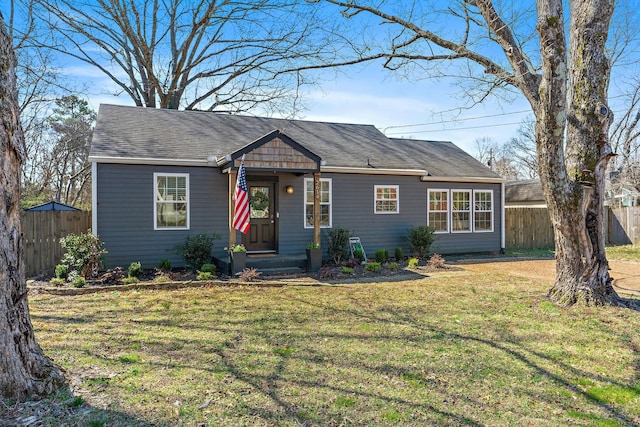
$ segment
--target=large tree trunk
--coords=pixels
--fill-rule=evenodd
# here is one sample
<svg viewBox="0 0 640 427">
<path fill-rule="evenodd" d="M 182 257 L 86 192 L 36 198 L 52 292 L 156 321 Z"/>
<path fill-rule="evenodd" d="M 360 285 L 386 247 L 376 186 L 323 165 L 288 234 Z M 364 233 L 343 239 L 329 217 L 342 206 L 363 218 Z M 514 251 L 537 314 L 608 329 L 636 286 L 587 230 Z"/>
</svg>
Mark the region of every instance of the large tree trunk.
<svg viewBox="0 0 640 427">
<path fill-rule="evenodd" d="M 24 266 L 23 262 L 19 196 L 20 192 L 20 169 L 24 154 L 24 141 L 18 113 L 15 73 L 15 62 L 11 42 L 6 32 L 2 16 L 0 13 L 0 201 L 0 284 L 0 396 L 20 400 L 30 397 L 41 397 L 52 393 L 64 385 L 66 381 L 60 369 L 47 358 L 36 341 L 29 314 Z"/>
<path fill-rule="evenodd" d="M 581 303 L 589 305 L 619 304 L 621 300 L 613 289 L 605 252 L 605 233 L 603 197 L 606 164 L 613 155 L 607 139 L 608 127 L 613 118 L 606 105 L 610 66 L 605 54 L 605 45 L 613 4 L 612 0 L 593 0 L 570 3 L 570 33 L 571 37 L 567 68 L 562 0 L 538 1 L 539 12 L 538 28 L 541 35 L 541 50 L 544 64 L 539 103 L 533 108 L 537 118 L 536 133 L 541 178 L 554 230 L 556 251 L 556 281 L 549 293 L 549 298 L 562 305 Z"/>
</svg>

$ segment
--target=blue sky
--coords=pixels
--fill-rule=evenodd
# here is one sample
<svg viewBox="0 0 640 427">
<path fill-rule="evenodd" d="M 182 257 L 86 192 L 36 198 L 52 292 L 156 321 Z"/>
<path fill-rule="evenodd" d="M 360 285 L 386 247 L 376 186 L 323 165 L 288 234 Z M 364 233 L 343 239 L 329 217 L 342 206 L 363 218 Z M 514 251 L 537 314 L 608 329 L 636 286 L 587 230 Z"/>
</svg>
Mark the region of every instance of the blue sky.
<svg viewBox="0 0 640 427">
<path fill-rule="evenodd" d="M 401 79 L 395 74 L 382 68 L 378 62 L 341 69 L 339 73 L 324 71 L 321 87 L 308 87 L 302 92 L 307 109 L 300 113 L 300 118 L 309 120 L 373 124 L 388 136 L 451 141 L 472 154 L 475 150 L 475 141 L 480 138 L 489 138 L 498 143 L 503 143 L 515 136 L 520 123 L 531 114 L 528 103 L 521 97 L 508 102 L 489 97 L 482 104 L 469 109 L 459 109 L 467 104 L 466 100 L 458 98 L 461 89 L 454 86 L 452 80 L 422 80 L 416 83 Z M 62 65 L 65 75 L 71 80 L 86 87 L 86 94 L 92 107 L 97 110 L 100 103 L 133 105 L 133 101 L 125 94 L 118 97 L 108 94 L 118 92 L 115 84 L 98 70 L 86 64 L 68 61 Z M 639 0 L 625 0 L 626 4 L 633 7 Z M 617 85 L 612 84 L 612 94 L 617 94 Z M 637 69 L 635 61 L 630 61 L 631 69 Z M 616 103 L 612 100 L 611 104 L 616 111 Z"/>
</svg>

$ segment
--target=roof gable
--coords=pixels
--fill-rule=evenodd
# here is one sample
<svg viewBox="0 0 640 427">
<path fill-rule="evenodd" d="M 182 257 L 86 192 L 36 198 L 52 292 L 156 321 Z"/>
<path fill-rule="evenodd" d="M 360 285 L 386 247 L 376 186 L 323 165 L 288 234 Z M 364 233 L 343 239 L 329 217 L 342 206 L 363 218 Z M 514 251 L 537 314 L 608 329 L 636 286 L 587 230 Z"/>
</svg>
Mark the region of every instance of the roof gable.
<svg viewBox="0 0 640 427">
<path fill-rule="evenodd" d="M 275 130 L 248 145 L 225 157 L 217 163 L 221 165 L 230 163 L 234 169 L 240 168 L 240 159 L 244 157 L 245 168 L 248 170 L 283 170 L 299 172 L 316 172 L 320 171 L 320 157 L 296 142 L 285 134 L 278 130 Z"/>
</svg>

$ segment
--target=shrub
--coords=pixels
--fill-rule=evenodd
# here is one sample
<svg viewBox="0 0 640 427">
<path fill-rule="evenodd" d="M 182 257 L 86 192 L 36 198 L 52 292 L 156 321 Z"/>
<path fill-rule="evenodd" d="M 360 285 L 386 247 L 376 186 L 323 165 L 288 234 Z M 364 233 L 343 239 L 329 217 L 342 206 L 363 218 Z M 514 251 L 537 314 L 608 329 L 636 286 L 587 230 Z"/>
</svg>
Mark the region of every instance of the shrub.
<svg viewBox="0 0 640 427">
<path fill-rule="evenodd" d="M 388 264 L 387 268 L 392 271 L 396 271 L 398 268 L 398 263 L 396 262 L 392 262 Z"/>
<path fill-rule="evenodd" d="M 260 277 L 261 273 L 254 268 L 246 268 L 241 272 L 236 274 L 239 276 L 240 281 L 247 282 L 252 282 L 258 280 Z"/>
<path fill-rule="evenodd" d="M 441 255 L 437 254 L 433 254 L 430 259 L 429 258 L 428 264 L 431 268 L 438 269 L 445 269 L 446 267 L 446 263 L 444 259 Z"/>
<path fill-rule="evenodd" d="M 184 240 L 175 245 L 174 250 L 184 260 L 186 265 L 190 270 L 195 271 L 201 266 L 211 261 L 211 252 L 215 242 L 221 237 L 217 234 L 200 234 L 194 235 L 186 236 Z"/>
<path fill-rule="evenodd" d="M 365 270 L 372 272 L 376 272 L 380 270 L 381 268 L 381 263 L 379 262 L 369 262 L 364 266 Z"/>
<path fill-rule="evenodd" d="M 404 257 L 404 253 L 402 247 L 396 247 L 394 252 L 395 260 L 398 261 L 402 260 Z"/>
<path fill-rule="evenodd" d="M 86 279 L 82 276 L 76 276 L 71 283 L 73 287 L 78 288 L 83 288 L 87 283 Z"/>
<path fill-rule="evenodd" d="M 213 277 L 213 273 L 208 271 L 206 272 L 202 271 L 198 271 L 196 278 L 198 281 L 211 280 Z"/>
<path fill-rule="evenodd" d="M 133 262 L 129 265 L 128 270 L 128 277 L 132 277 L 139 278 L 142 273 L 141 263 L 139 262 Z"/>
<path fill-rule="evenodd" d="M 345 256 L 349 251 L 349 239 L 351 235 L 350 231 L 348 229 L 340 227 L 335 227 L 328 232 L 328 253 L 333 259 L 336 264 L 339 264 L 340 262 Z"/>
<path fill-rule="evenodd" d="M 85 278 L 95 275 L 102 266 L 102 255 L 108 252 L 102 247 L 102 243 L 98 236 L 94 235 L 90 232 L 82 234 L 71 234 L 59 240 L 66 252 L 60 263 L 66 265 L 70 271 L 75 270 Z"/>
<path fill-rule="evenodd" d="M 57 278 L 52 278 L 50 281 L 50 285 L 58 287 L 58 286 L 62 286 L 65 284 L 65 280 L 63 278 L 55 277 Z"/>
<path fill-rule="evenodd" d="M 139 279 L 136 277 L 128 276 L 130 277 L 123 278 L 122 281 L 123 284 L 134 284 L 139 282 Z"/>
<path fill-rule="evenodd" d="M 375 252 L 375 257 L 376 261 L 382 264 L 386 263 L 389 257 L 389 253 L 387 249 L 380 249 Z"/>
<path fill-rule="evenodd" d="M 200 269 L 200 272 L 207 273 L 215 273 L 216 269 L 216 267 L 214 264 L 210 263 L 206 263 L 202 265 Z"/>
<path fill-rule="evenodd" d="M 162 259 L 159 264 L 159 268 L 165 271 L 170 271 L 171 269 L 171 261 L 168 259 Z"/>
<path fill-rule="evenodd" d="M 418 258 L 417 258 L 411 257 L 413 258 L 409 258 L 408 263 L 408 267 L 411 268 L 417 268 L 419 264 L 419 262 Z"/>
<path fill-rule="evenodd" d="M 352 275 L 354 271 L 353 268 L 345 266 L 344 265 L 341 269 L 341 272 L 344 274 Z"/>
<path fill-rule="evenodd" d="M 65 264 L 57 264 L 55 268 L 55 277 L 59 279 L 63 279 L 63 281 L 67 279 L 69 270 L 68 266 Z"/>
<path fill-rule="evenodd" d="M 415 256 L 421 258 L 425 257 L 428 253 L 430 249 L 431 245 L 435 239 L 434 234 L 434 230 L 427 226 L 419 226 L 408 229 L 408 239 L 412 250 Z"/>
</svg>

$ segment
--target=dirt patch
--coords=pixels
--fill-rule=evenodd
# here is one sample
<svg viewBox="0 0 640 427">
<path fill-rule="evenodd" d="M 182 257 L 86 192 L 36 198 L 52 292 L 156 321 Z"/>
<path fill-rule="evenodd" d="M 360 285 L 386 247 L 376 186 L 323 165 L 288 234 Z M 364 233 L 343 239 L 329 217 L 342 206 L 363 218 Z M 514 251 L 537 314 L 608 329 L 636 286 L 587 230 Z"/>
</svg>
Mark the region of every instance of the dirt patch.
<svg viewBox="0 0 640 427">
<path fill-rule="evenodd" d="M 555 279 L 555 260 L 528 260 L 526 261 L 508 261 L 473 263 L 463 263 L 461 264 L 466 270 L 482 274 L 493 274 L 496 272 L 500 272 L 535 280 L 545 281 L 552 285 Z M 613 285 L 615 290 L 621 294 L 636 295 L 640 295 L 640 263 L 621 261 L 610 261 L 610 275 L 614 278 Z"/>
</svg>

